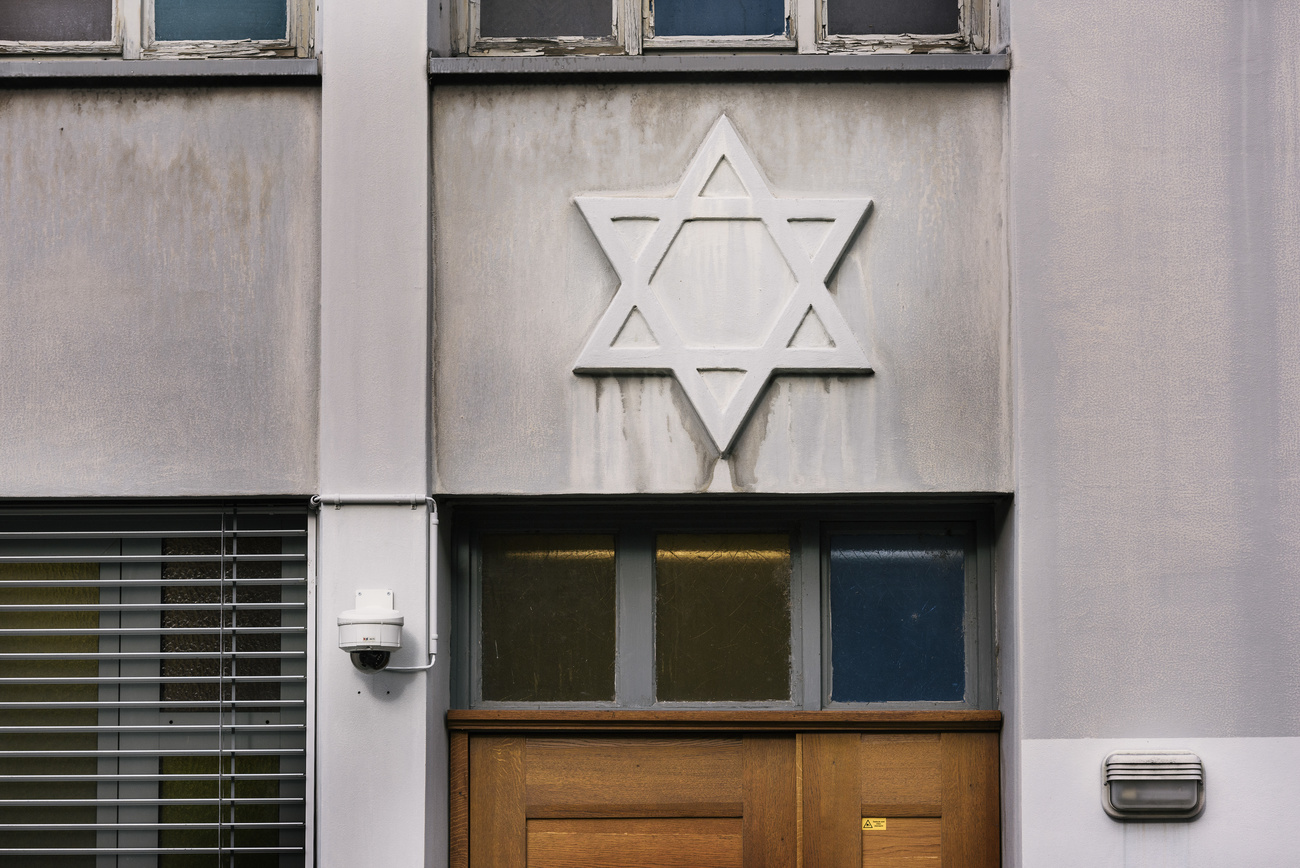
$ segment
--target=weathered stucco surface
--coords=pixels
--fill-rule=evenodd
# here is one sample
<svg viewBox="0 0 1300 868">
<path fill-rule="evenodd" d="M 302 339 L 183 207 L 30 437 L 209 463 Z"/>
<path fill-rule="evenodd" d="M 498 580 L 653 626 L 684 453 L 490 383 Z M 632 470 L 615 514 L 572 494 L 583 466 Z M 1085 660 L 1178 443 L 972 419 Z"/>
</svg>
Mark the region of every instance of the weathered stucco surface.
<svg viewBox="0 0 1300 868">
<path fill-rule="evenodd" d="M 433 95 L 436 294 L 436 480 L 441 492 L 687 492 L 708 488 L 719 456 L 676 382 L 662 376 L 589 377 L 572 374 L 573 363 L 618 286 L 617 278 L 572 198 L 587 193 L 671 195 L 708 130 L 723 112 L 730 118 L 778 196 L 870 196 L 875 208 L 830 283 L 833 296 L 874 366 L 875 376 L 781 376 L 772 382 L 740 436 L 730 465 L 731 487 L 752 491 L 1005 491 L 1011 488 L 1003 140 L 1005 86 L 998 84 L 712 83 L 634 85 L 438 87 Z"/>
<path fill-rule="evenodd" d="M 319 93 L 315 89 L 242 87 L 235 89 L 0 90 L 0 484 L 0 496 L 158 496 L 312 492 L 316 486 L 319 244 Z"/>
<path fill-rule="evenodd" d="M 1300 290 L 1300 21 L 1292 2 L 1078 3 L 1055 1 L 1015 5 L 1011 100 L 1016 399 L 1020 704 L 1026 738 L 1300 735 Z"/>
</svg>

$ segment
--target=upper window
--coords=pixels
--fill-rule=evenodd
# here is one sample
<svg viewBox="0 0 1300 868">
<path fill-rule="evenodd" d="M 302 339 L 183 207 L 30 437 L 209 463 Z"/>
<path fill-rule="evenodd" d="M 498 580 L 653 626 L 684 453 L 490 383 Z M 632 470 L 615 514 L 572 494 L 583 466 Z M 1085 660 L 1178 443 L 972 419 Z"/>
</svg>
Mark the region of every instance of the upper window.
<svg viewBox="0 0 1300 868">
<path fill-rule="evenodd" d="M 620 708 L 688 707 L 706 703 L 775 708 L 888 707 L 980 708 L 993 706 L 991 606 L 986 524 L 980 516 L 895 515 L 868 517 L 859 512 L 798 515 L 775 511 L 688 510 L 656 517 L 628 509 L 593 515 L 496 511 L 469 518 L 460 534 L 458 702 L 475 707 L 554 705 Z"/>
<path fill-rule="evenodd" d="M 658 50 L 755 48 L 818 53 L 833 51 L 894 51 L 979 50 L 983 47 L 981 13 L 987 0 L 573 0 L 561 4 L 522 0 L 463 0 L 462 48 L 471 53 L 487 54 L 524 51 L 532 53 L 639 53 Z"/>
<path fill-rule="evenodd" d="M 218 3 L 207 0 L 141 0 L 139 15 L 128 14 L 118 0 L 0 0 L 0 53 L 33 54 L 119 54 L 127 58 L 199 56 L 305 56 L 310 53 L 310 27 L 311 3 L 307 0 L 226 0 Z"/>
</svg>

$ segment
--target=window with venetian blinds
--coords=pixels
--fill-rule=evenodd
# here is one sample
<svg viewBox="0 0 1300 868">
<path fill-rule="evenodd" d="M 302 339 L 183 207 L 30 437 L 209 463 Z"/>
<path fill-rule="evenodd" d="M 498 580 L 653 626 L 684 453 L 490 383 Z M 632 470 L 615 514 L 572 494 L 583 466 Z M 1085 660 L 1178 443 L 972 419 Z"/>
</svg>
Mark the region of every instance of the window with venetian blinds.
<svg viewBox="0 0 1300 868">
<path fill-rule="evenodd" d="M 153 866 L 164 868 L 303 865 L 306 841 L 309 697 L 306 510 L 300 507 L 244 506 L 0 514 L 0 862 L 28 865 Z"/>
</svg>

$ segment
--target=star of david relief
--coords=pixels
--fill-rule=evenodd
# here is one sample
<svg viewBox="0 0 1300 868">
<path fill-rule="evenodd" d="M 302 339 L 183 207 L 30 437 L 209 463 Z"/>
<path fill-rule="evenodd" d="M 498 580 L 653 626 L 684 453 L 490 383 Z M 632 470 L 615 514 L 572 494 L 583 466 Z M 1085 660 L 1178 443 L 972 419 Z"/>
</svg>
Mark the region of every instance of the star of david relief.
<svg viewBox="0 0 1300 868">
<path fill-rule="evenodd" d="M 574 365 L 575 374 L 670 374 L 676 378 L 723 457 L 727 455 L 771 377 L 783 373 L 825 374 L 872 373 L 868 357 L 851 332 L 827 288 L 828 280 L 870 211 L 870 198 L 776 198 L 726 115 L 719 118 L 692 159 L 673 197 L 581 196 L 574 199 L 622 282 Z"/>
</svg>

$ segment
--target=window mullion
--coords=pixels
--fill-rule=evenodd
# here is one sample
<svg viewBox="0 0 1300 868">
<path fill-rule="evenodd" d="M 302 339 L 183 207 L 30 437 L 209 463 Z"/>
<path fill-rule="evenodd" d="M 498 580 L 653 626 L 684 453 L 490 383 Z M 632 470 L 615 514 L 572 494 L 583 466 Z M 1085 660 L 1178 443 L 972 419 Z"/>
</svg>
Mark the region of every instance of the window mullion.
<svg viewBox="0 0 1300 868">
<path fill-rule="evenodd" d="M 824 14 L 824 0 L 788 0 L 793 7 L 791 17 L 794 23 L 798 54 L 809 54 L 817 52 L 817 42 L 819 35 L 819 20 Z"/>
<path fill-rule="evenodd" d="M 616 701 L 620 707 L 648 707 L 654 704 L 654 535 L 650 530 L 635 528 L 621 533 L 618 538 L 616 584 L 618 618 L 617 627 Z"/>
<path fill-rule="evenodd" d="M 619 34 L 622 41 L 625 53 L 629 55 L 640 55 L 642 51 L 642 45 L 643 13 L 642 0 L 615 0 L 618 19 L 617 25 Z"/>
<path fill-rule="evenodd" d="M 822 673 L 821 535 L 820 522 L 807 520 L 800 523 L 796 584 L 798 589 L 799 613 L 797 640 L 803 653 L 799 656 L 801 677 L 799 691 L 792 697 L 806 710 L 816 710 L 822 708 L 823 696 Z"/>
<path fill-rule="evenodd" d="M 142 56 L 143 34 L 143 19 L 142 0 L 117 0 L 116 16 L 121 45 L 123 58 L 129 60 L 138 60 Z"/>
</svg>

